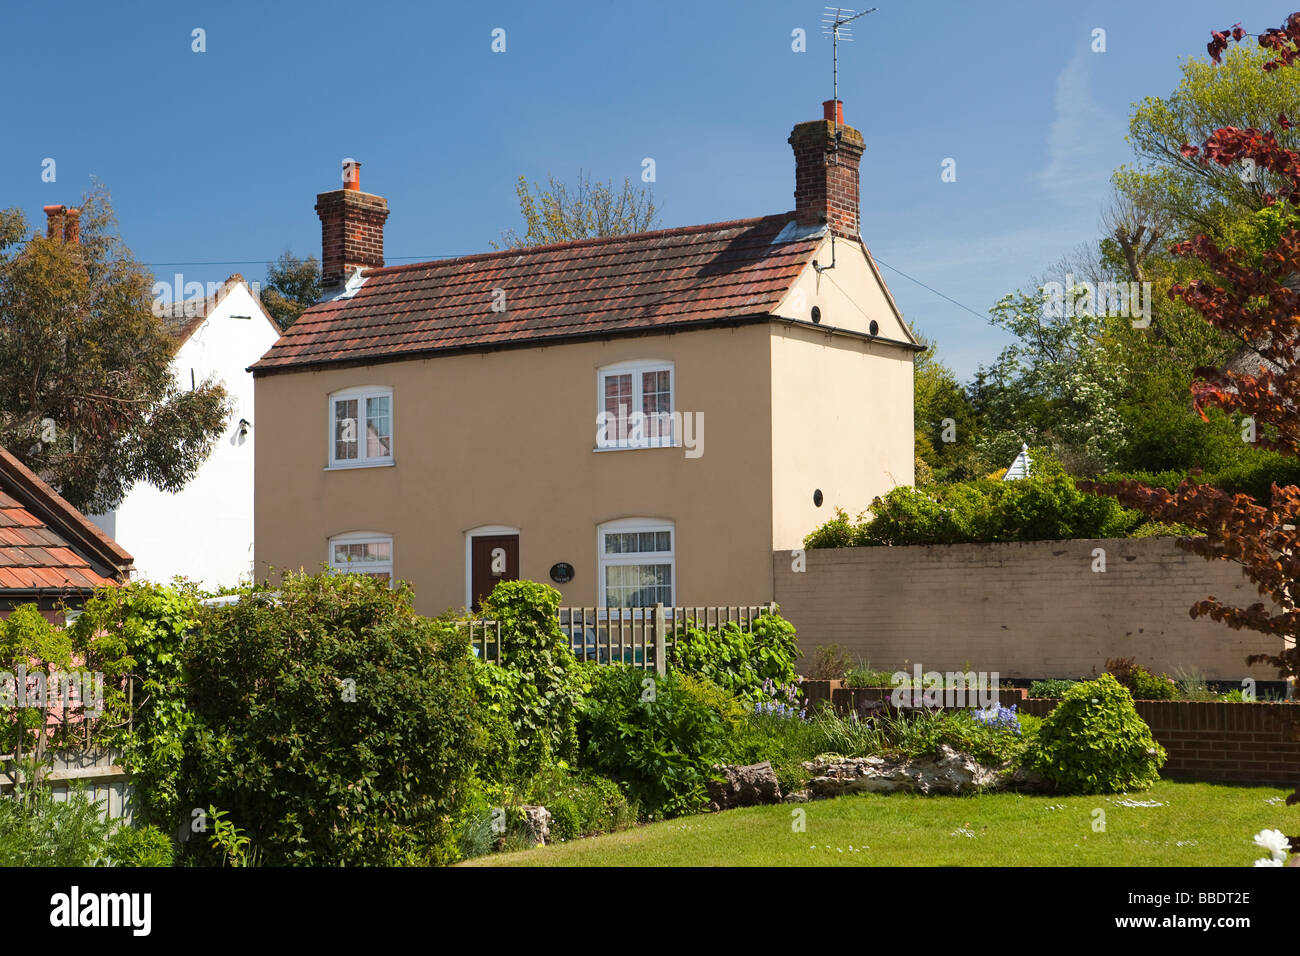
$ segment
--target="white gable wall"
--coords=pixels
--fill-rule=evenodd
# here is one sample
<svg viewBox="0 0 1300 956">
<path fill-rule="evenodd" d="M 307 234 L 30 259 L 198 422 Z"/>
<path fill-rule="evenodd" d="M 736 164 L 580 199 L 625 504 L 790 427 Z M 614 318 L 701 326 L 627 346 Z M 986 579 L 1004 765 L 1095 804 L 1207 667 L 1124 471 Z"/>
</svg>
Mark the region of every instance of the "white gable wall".
<svg viewBox="0 0 1300 956">
<path fill-rule="evenodd" d="M 178 350 L 172 365 L 178 383 L 183 388 L 212 375 L 226 387 L 233 408 L 225 429 L 197 474 L 178 494 L 168 494 L 144 483 L 136 484 L 115 512 L 90 519 L 115 537 L 135 558 L 136 578 L 164 582 L 179 574 L 210 588 L 249 579 L 253 559 L 254 481 L 254 448 L 257 435 L 252 375 L 244 370 L 268 350 L 279 336 L 246 286 L 241 283 L 230 290 L 205 321 Z M 240 419 L 251 423 L 246 435 L 240 438 Z"/>
</svg>

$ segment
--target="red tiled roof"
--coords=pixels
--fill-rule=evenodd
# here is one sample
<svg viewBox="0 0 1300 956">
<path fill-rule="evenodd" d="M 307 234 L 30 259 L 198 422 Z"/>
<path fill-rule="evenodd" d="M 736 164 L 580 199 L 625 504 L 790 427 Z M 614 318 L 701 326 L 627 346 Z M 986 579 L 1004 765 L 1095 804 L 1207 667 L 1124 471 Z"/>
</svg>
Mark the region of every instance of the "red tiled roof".
<svg viewBox="0 0 1300 956">
<path fill-rule="evenodd" d="M 553 339 L 606 335 L 757 318 L 774 308 L 812 256 L 820 239 L 810 237 L 775 244 L 771 242 L 795 214 L 787 214 L 528 248 L 366 271 L 364 283 L 352 297 L 324 301 L 307 310 L 252 368 L 255 373 L 326 363 L 409 357 L 432 352 L 539 344 Z M 494 289 L 505 290 L 505 311 L 492 311 Z"/>
<path fill-rule="evenodd" d="M 15 591 L 48 592 L 87 592 L 104 585 L 126 581 L 133 558 L 6 450 L 0 448 L 0 593 Z"/>
</svg>

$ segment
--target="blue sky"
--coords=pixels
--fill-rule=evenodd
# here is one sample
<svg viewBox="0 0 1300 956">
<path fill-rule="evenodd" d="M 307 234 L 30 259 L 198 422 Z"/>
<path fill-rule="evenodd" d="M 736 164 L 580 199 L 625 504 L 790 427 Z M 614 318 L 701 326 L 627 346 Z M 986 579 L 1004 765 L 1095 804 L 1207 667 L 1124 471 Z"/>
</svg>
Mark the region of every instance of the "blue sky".
<svg viewBox="0 0 1300 956">
<path fill-rule="evenodd" d="M 236 270 L 255 280 L 282 249 L 320 255 L 315 193 L 337 187 L 343 156 L 362 161 L 362 187 L 389 199 L 386 252 L 389 263 L 487 251 L 504 229 L 518 226 L 515 177 L 573 179 L 581 167 L 600 179 L 640 178 L 643 157 L 656 160 L 655 192 L 665 227 L 719 221 L 792 209 L 793 159 L 786 139 L 794 123 L 819 118 L 831 85 L 830 43 L 820 35 L 820 2 L 607 3 L 239 2 L 32 3 L 3 0 L 4 46 L 9 92 L 0 125 L 1 205 L 21 207 L 35 225 L 45 204 L 76 202 L 95 176 L 109 187 L 127 244 L 162 278 L 217 282 Z M 881 9 L 855 24 L 855 42 L 841 46 L 840 94 L 848 123 L 863 131 L 862 230 L 908 320 L 939 342 L 942 357 L 964 378 L 995 357 L 1005 338 L 982 317 L 991 304 L 1079 243 L 1095 237 L 1111 170 L 1131 158 L 1125 135 L 1132 102 L 1175 89 L 1181 56 L 1203 56 L 1209 31 L 1240 21 L 1251 32 L 1283 22 L 1290 6 L 1240 0 L 1145 0 L 1141 2 L 933 2 L 873 0 Z M 793 29 L 807 30 L 807 52 L 792 52 Z M 493 29 L 506 30 L 506 53 L 491 52 Z M 1091 52 L 1093 29 L 1106 30 L 1106 53 Z M 57 182 L 40 179 L 46 157 L 57 161 Z M 956 160 L 956 182 L 940 180 L 945 158 Z M 193 29 L 206 32 L 206 53 L 192 52 Z M 935 288 L 978 314 L 952 304 L 901 273 Z"/>
</svg>

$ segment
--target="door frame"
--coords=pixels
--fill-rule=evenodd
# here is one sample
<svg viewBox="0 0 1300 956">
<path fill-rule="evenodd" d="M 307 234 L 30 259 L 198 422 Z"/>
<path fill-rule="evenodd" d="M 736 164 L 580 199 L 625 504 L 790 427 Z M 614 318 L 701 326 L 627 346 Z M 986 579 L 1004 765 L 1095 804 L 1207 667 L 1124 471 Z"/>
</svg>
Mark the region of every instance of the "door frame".
<svg viewBox="0 0 1300 956">
<path fill-rule="evenodd" d="M 519 542 L 519 561 L 521 577 L 523 568 L 522 537 L 518 528 L 501 525 L 484 525 L 469 530 L 464 533 L 465 545 L 465 601 L 464 606 L 467 610 L 472 608 L 473 599 L 472 560 L 473 538 L 478 537 L 487 537 L 501 535 L 515 535 Z"/>
</svg>

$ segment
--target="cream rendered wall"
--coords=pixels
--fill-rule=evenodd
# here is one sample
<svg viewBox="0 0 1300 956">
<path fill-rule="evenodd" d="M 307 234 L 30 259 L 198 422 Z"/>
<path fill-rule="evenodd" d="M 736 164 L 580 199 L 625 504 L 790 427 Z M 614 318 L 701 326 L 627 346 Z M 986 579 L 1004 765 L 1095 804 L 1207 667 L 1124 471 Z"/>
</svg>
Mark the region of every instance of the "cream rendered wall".
<svg viewBox="0 0 1300 956">
<path fill-rule="evenodd" d="M 574 581 L 558 587 L 566 604 L 593 605 L 597 600 L 597 526 L 620 517 L 667 518 L 676 524 L 676 599 L 679 604 L 746 604 L 770 601 L 772 520 L 771 344 L 767 323 L 728 328 L 261 376 L 256 379 L 260 445 L 256 486 L 256 563 L 258 577 L 283 569 L 319 570 L 326 561 L 329 537 L 354 530 L 392 534 L 395 576 L 413 584 L 418 611 L 430 615 L 465 605 L 465 532 L 488 524 L 520 529 L 520 576 L 548 582 L 550 566 L 564 560 L 575 566 Z M 596 451 L 597 370 L 606 364 L 641 359 L 673 360 L 677 409 L 705 417 L 703 456 L 687 459 L 682 448 Z M 393 388 L 394 466 L 328 470 L 328 395 L 356 385 Z"/>
<path fill-rule="evenodd" d="M 135 557 L 136 578 L 165 582 L 180 574 L 209 587 L 234 584 L 249 578 L 252 566 L 254 519 L 254 449 L 260 426 L 254 411 L 253 378 L 245 369 L 269 349 L 279 335 L 244 284 L 232 288 L 178 351 L 172 363 L 176 379 L 182 388 L 190 388 L 192 368 L 197 383 L 214 374 L 225 386 L 234 406 L 226 426 L 200 471 L 179 493 L 169 494 L 144 483 L 137 484 L 113 513 L 91 518 Z M 238 424 L 242 417 L 253 425 L 241 439 Z"/>
<path fill-rule="evenodd" d="M 879 337 L 912 343 L 911 333 L 897 317 L 860 244 L 836 240 L 835 268 L 819 274 L 809 265 L 778 308 L 778 315 L 800 320 L 800 324 L 774 322 L 771 326 L 773 549 L 799 549 L 805 536 L 841 507 L 852 515 L 868 509 L 873 498 L 914 480 L 913 393 L 913 351 L 899 345 L 834 334 L 826 326 L 864 333 L 875 319 Z M 822 266 L 831 263 L 829 240 L 824 241 L 816 257 Z M 809 324 L 812 306 L 820 307 L 822 329 Z M 814 490 L 824 493 L 821 508 L 814 505 Z"/>
</svg>

